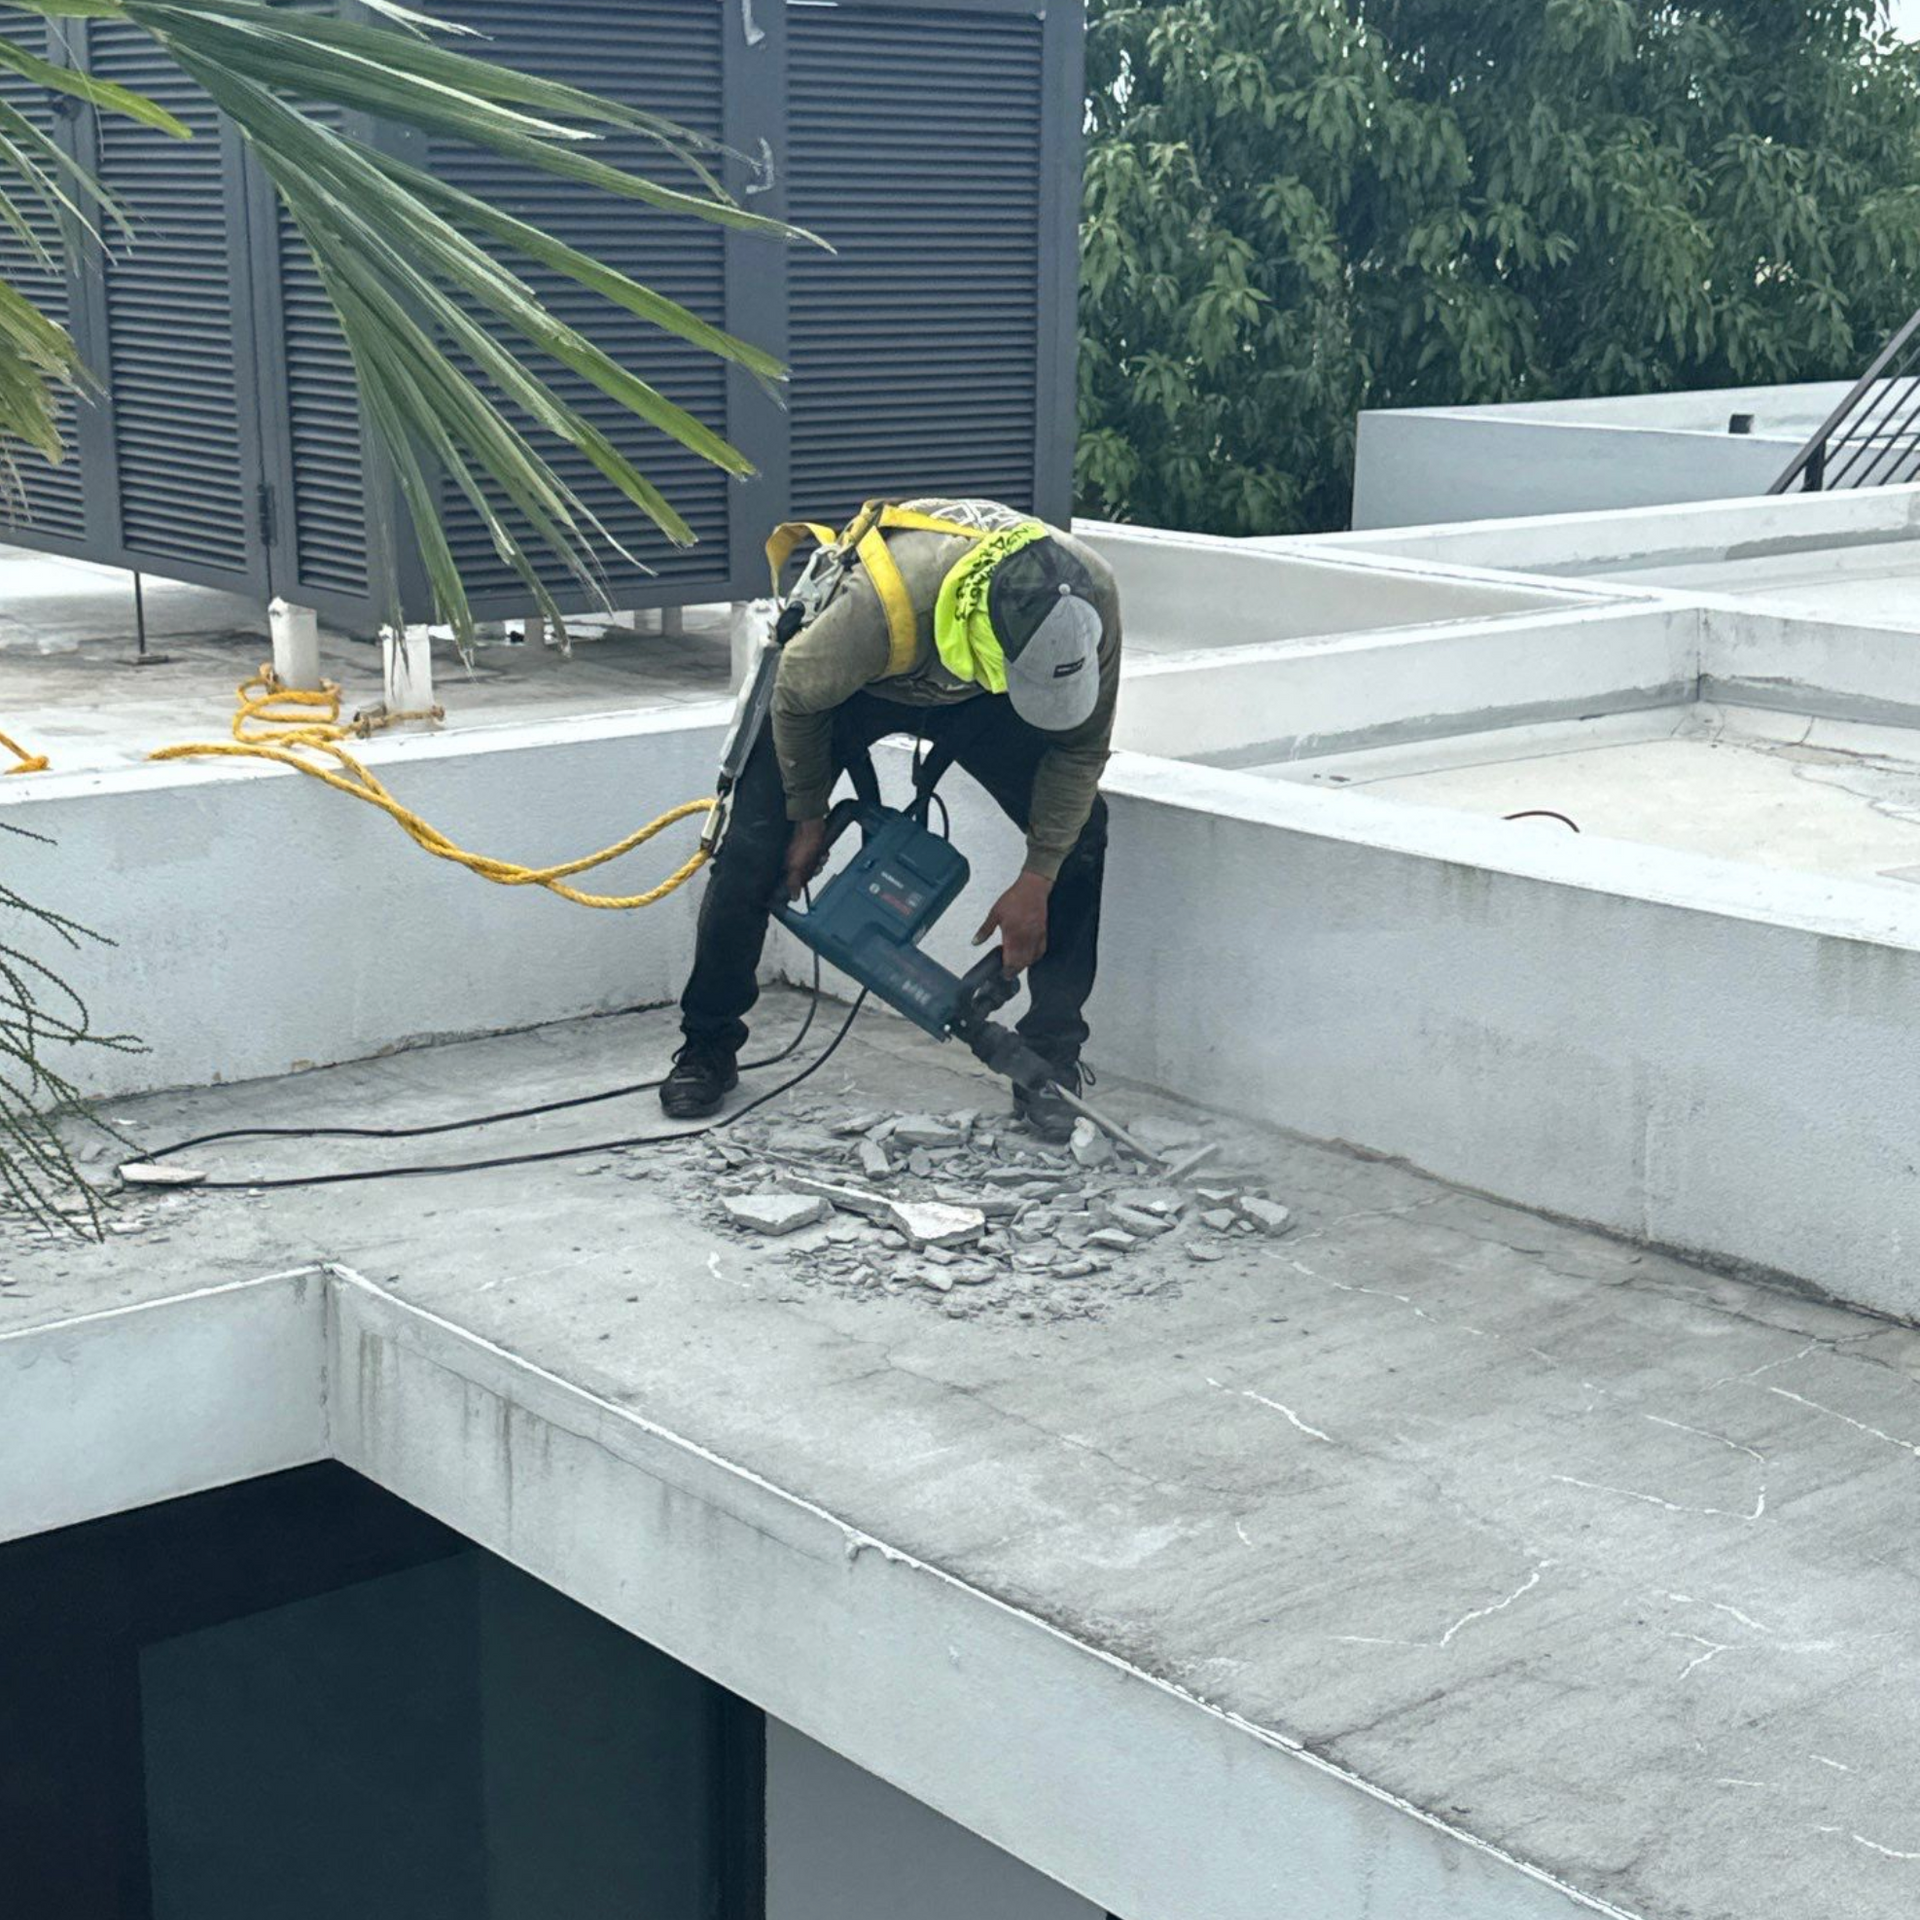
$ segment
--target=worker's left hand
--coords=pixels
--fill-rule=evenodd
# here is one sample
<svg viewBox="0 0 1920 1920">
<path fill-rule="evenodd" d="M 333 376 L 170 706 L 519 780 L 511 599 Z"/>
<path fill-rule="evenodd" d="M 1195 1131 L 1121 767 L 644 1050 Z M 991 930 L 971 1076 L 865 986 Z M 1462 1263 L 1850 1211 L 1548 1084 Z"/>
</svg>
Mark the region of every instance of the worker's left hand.
<svg viewBox="0 0 1920 1920">
<path fill-rule="evenodd" d="M 1048 907 L 1053 882 L 1033 872 L 1024 872 L 998 899 L 973 940 L 976 946 L 986 943 L 997 930 L 1001 937 L 1005 971 L 1010 978 L 1024 971 L 1042 957 L 1047 949 Z"/>
</svg>

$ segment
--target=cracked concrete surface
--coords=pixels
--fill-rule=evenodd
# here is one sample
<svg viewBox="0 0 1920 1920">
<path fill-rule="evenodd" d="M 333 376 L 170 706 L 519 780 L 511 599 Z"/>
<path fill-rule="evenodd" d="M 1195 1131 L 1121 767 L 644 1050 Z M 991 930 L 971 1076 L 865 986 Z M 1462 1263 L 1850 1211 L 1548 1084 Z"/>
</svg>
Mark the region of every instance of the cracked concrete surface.
<svg viewBox="0 0 1920 1920">
<path fill-rule="evenodd" d="M 1920 1574 L 1920 1332 L 1702 1271 L 1326 1149 L 1235 1128 L 1235 1145 L 1297 1213 L 1291 1237 L 1242 1243 L 1206 1267 L 1147 1247 L 1123 1270 L 1072 1282 L 1099 1310 L 1073 1319 L 1022 1318 L 916 1288 L 851 1290 L 818 1283 L 788 1245 L 724 1237 L 685 1209 L 675 1174 L 632 1154 L 373 1187 L 142 1200 L 144 1228 L 83 1249 L 0 1235 L 0 1333 L 330 1258 L 542 1368 L 793 1488 L 881 1541 L 1321 1756 L 1622 1912 L 1652 1920 L 1892 1920 L 1920 1902 L 1920 1698 L 1914 1603 Z M 112 1109 L 142 1141 L 243 1124 L 413 1124 L 568 1095 L 658 1069 L 671 1023 L 651 1014 L 425 1050 L 288 1080 L 125 1103 Z M 852 1107 L 943 1112 L 997 1097 L 964 1057 L 873 1018 L 812 1087 Z M 457 1157 L 473 1149 L 457 1136 L 416 1143 L 236 1144 L 205 1156 L 223 1172 Z M 645 1097 L 494 1130 L 487 1153 L 649 1132 L 658 1116 Z M 1103 1086 L 1122 1118 L 1168 1106 Z M 796 1016 L 795 1002 L 773 1004 L 763 1032 Z"/>
</svg>

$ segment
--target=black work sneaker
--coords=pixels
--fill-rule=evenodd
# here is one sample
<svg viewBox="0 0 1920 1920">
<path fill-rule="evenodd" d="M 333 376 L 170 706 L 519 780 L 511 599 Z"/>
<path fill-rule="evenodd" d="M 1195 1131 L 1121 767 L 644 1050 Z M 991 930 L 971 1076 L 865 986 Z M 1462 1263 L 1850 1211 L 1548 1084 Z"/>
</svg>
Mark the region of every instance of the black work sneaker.
<svg viewBox="0 0 1920 1920">
<path fill-rule="evenodd" d="M 685 1120 L 698 1119 L 714 1113 L 739 1082 L 736 1052 L 718 1041 L 689 1038 L 676 1053 L 672 1069 L 660 1088 L 660 1105 L 670 1118 Z"/>
<path fill-rule="evenodd" d="M 1041 1139 L 1058 1144 L 1068 1142 L 1079 1115 L 1061 1097 L 1056 1085 L 1035 1090 L 1016 1084 L 1013 1091 L 1013 1111 L 1016 1118 Z M 1076 1094 L 1092 1083 L 1095 1075 L 1076 1060 L 1053 1064 L 1058 1085 Z"/>
</svg>

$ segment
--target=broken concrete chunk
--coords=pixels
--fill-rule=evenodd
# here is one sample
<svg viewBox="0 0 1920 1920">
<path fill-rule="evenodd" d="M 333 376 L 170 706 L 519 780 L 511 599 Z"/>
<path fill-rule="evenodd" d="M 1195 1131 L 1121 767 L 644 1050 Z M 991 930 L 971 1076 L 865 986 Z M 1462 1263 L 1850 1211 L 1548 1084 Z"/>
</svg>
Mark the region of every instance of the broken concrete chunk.
<svg viewBox="0 0 1920 1920">
<path fill-rule="evenodd" d="M 972 1245 L 982 1239 L 986 1225 L 984 1215 L 977 1209 L 958 1207 L 938 1202 L 902 1201 L 889 1202 L 887 1220 L 915 1248 L 954 1248 Z"/>
<path fill-rule="evenodd" d="M 1259 1232 L 1269 1235 L 1277 1235 L 1285 1232 L 1292 1218 L 1290 1209 L 1273 1201 L 1253 1196 L 1243 1196 L 1238 1204 L 1241 1213 Z"/>
<path fill-rule="evenodd" d="M 1192 1261 L 1203 1263 L 1213 1263 L 1223 1260 L 1226 1256 L 1224 1250 L 1217 1247 L 1198 1243 L 1193 1243 L 1186 1248 L 1187 1257 Z"/>
<path fill-rule="evenodd" d="M 840 1138 L 850 1138 L 866 1134 L 881 1123 L 884 1116 L 874 1112 L 863 1112 L 840 1122 L 832 1128 L 833 1135 Z"/>
<path fill-rule="evenodd" d="M 1072 1158 L 1082 1167 L 1093 1168 L 1109 1165 L 1113 1158 L 1113 1147 L 1111 1142 L 1090 1119 L 1082 1117 L 1075 1122 L 1069 1145 Z"/>
<path fill-rule="evenodd" d="M 903 1117 L 893 1129 L 892 1138 L 910 1149 L 959 1145 L 959 1135 L 953 1126 L 926 1113 Z"/>
<path fill-rule="evenodd" d="M 893 1171 L 892 1164 L 883 1146 L 869 1137 L 860 1141 L 857 1151 L 857 1156 L 863 1175 L 872 1181 L 888 1177 Z"/>
<path fill-rule="evenodd" d="M 948 1124 L 958 1133 L 964 1136 L 970 1132 L 979 1119 L 979 1110 L 971 1108 L 957 1111 L 947 1116 Z"/>
<path fill-rule="evenodd" d="M 1088 1235 L 1085 1244 L 1117 1252 L 1129 1251 L 1138 1243 L 1135 1235 L 1121 1228 L 1102 1228 Z"/>
<path fill-rule="evenodd" d="M 924 1179 L 931 1177 L 934 1170 L 934 1162 L 923 1147 L 914 1147 L 909 1153 L 907 1162 L 908 1170 L 914 1177 Z"/>
<path fill-rule="evenodd" d="M 1115 1203 L 1170 1220 L 1179 1215 L 1187 1205 L 1186 1196 L 1171 1187 L 1135 1188 L 1120 1189 L 1113 1196 Z"/>
<path fill-rule="evenodd" d="M 832 1151 L 832 1138 L 825 1130 L 816 1126 L 784 1125 L 770 1129 L 765 1142 L 768 1151 L 787 1154 L 811 1155 Z"/>
<path fill-rule="evenodd" d="M 1202 1212 L 1199 1217 L 1203 1225 L 1218 1233 L 1231 1232 L 1239 1216 L 1230 1208 L 1214 1208 Z"/>
<path fill-rule="evenodd" d="M 724 1211 L 734 1224 L 769 1236 L 783 1236 L 823 1220 L 830 1210 L 824 1198 L 792 1193 L 764 1192 L 727 1198 L 723 1203 Z"/>
<path fill-rule="evenodd" d="M 1133 1207 L 1115 1203 L 1110 1206 L 1110 1214 L 1114 1224 L 1139 1238 L 1152 1238 L 1168 1232 L 1173 1222 L 1158 1215 Z"/>
</svg>

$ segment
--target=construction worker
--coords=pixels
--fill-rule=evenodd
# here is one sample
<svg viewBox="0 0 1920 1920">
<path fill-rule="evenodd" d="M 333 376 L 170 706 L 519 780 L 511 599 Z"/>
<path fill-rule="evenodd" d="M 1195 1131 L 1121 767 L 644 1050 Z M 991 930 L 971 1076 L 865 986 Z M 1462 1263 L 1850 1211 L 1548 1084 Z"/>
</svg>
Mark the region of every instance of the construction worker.
<svg viewBox="0 0 1920 1920">
<path fill-rule="evenodd" d="M 864 565 L 850 565 L 832 599 L 782 650 L 769 728 L 756 745 L 735 791 L 731 824 L 706 886 L 692 971 L 681 1000 L 683 1043 L 660 1093 L 667 1114 L 684 1120 L 712 1113 L 735 1086 L 775 889 L 795 899 L 822 866 L 830 793 L 842 768 L 884 736 L 908 733 L 949 752 L 1026 835 L 1025 861 L 974 937 L 977 946 L 999 935 L 1008 973 L 1027 973 L 1030 1003 L 1018 1031 L 1076 1093 L 1083 1084 L 1084 1006 L 1095 980 L 1108 815 L 1098 787 L 1109 752 L 1123 641 L 1115 580 L 1105 561 L 1074 537 L 991 501 L 920 500 L 905 509 L 979 532 L 887 531 L 886 547 L 912 608 L 914 633 L 904 646 Z M 1056 1094 L 1015 1089 L 1015 1111 L 1044 1138 L 1065 1139 L 1075 1116 Z"/>
</svg>

